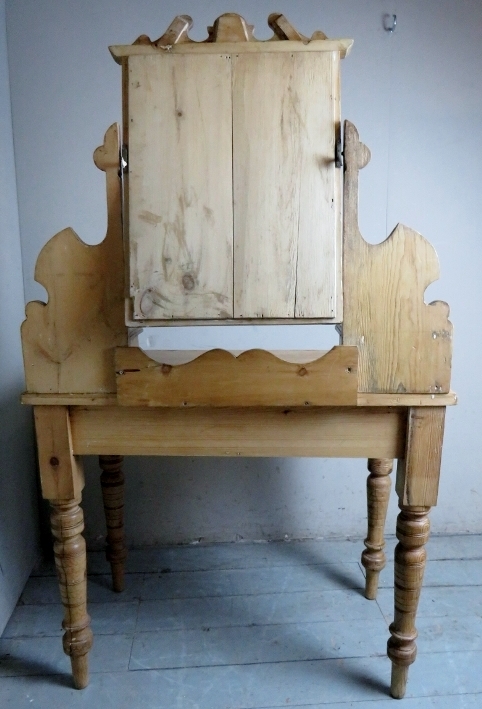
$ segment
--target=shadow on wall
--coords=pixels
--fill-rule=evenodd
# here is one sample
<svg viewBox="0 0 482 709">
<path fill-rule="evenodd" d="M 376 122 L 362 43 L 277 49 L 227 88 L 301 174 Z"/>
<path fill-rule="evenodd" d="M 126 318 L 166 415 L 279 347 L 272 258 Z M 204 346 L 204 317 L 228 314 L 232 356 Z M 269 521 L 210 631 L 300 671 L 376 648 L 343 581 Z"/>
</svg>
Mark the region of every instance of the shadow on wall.
<svg viewBox="0 0 482 709">
<path fill-rule="evenodd" d="M 332 537 L 356 534 L 360 537 L 366 530 L 366 461 L 339 459 L 218 458 L 126 457 L 124 463 L 126 482 L 125 528 L 128 547 L 205 542 L 226 542 L 248 540 L 268 540 L 289 538 Z M 105 539 L 105 526 L 97 458 L 85 458 L 86 484 L 83 503 L 86 526 L 85 533 L 88 549 L 103 549 Z M 349 484 L 349 467 L 355 470 L 356 485 Z"/>
<path fill-rule="evenodd" d="M 23 387 L 23 381 L 11 385 L 0 396 L 0 538 L 0 633 L 19 595 L 39 554 L 38 527 L 38 502 L 39 496 L 35 460 L 32 414 L 29 407 L 21 407 L 20 398 Z"/>
</svg>

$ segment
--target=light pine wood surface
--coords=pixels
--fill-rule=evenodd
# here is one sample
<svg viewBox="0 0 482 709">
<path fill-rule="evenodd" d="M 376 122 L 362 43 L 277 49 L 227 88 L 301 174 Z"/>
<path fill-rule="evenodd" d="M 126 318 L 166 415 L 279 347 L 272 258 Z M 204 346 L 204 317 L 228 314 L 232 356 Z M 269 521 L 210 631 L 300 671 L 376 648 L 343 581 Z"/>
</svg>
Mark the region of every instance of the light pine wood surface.
<svg viewBox="0 0 482 709">
<path fill-rule="evenodd" d="M 35 279 L 47 289 L 48 304 L 35 301 L 28 303 L 21 333 L 27 391 L 32 392 L 73 394 L 92 392 L 103 393 L 115 391 L 114 347 L 127 344 L 127 329 L 124 323 L 124 264 L 121 216 L 121 187 L 119 177 L 119 133 L 117 125 L 112 125 L 106 133 L 103 145 L 95 151 L 94 158 L 97 167 L 106 172 L 108 224 L 105 240 L 94 247 L 83 243 L 69 227 L 56 235 L 43 247 L 36 264 Z"/>
<path fill-rule="evenodd" d="M 82 532 L 84 528 L 84 520 L 79 497 L 68 500 L 51 500 L 51 529 L 54 540 L 55 563 L 64 611 L 64 619 L 62 625 L 65 631 L 63 638 L 64 652 L 70 657 L 74 684 L 77 689 L 84 689 L 89 683 L 88 653 L 93 643 L 93 636 L 90 627 L 90 618 L 87 612 L 86 547 Z"/>
<path fill-rule="evenodd" d="M 68 500 L 79 496 L 84 486 L 84 477 L 82 460 L 73 453 L 70 412 L 66 406 L 47 405 L 49 406 L 34 406 L 35 429 L 42 495 L 44 499 L 55 500 Z"/>
<path fill-rule="evenodd" d="M 361 556 L 361 562 L 366 571 L 365 595 L 368 600 L 375 600 L 377 596 L 379 576 L 386 563 L 384 531 L 391 486 L 390 474 L 393 468 L 393 460 L 387 459 L 377 459 L 369 458 L 368 463 L 369 475 L 367 479 L 367 507 L 368 533 L 364 543 L 366 547 Z"/>
<path fill-rule="evenodd" d="M 357 406 L 366 407 L 396 407 L 400 408 L 414 406 L 420 407 L 431 406 L 451 406 L 457 404 L 457 396 L 454 391 L 447 394 L 431 395 L 398 395 L 357 393 Z M 46 394 L 24 393 L 21 400 L 23 404 L 43 406 L 47 405 L 81 406 L 115 406 L 117 402 L 117 394 Z M 316 358 L 310 357 L 305 360 L 300 358 L 295 360 L 297 362 L 312 361 Z M 162 361 L 163 357 L 156 350 L 156 361 Z M 167 355 L 170 360 L 173 351 L 167 351 Z M 285 361 L 291 361 L 287 357 Z M 285 354 L 281 359 L 285 359 Z M 193 358 L 189 357 L 189 362 Z"/>
<path fill-rule="evenodd" d="M 335 137 L 339 123 L 339 101 L 338 84 L 339 58 L 337 53 L 310 54 L 294 53 L 280 56 L 271 54 L 233 56 L 233 141 L 234 245 L 234 317 L 239 318 L 311 318 L 336 316 L 337 288 L 340 228 L 339 171 L 334 167 Z"/>
<path fill-rule="evenodd" d="M 122 469 L 123 457 L 118 455 L 100 455 L 99 464 L 102 471 L 101 478 L 101 485 L 107 530 L 106 541 L 106 557 L 111 567 L 113 590 L 117 592 L 123 592 L 125 585 L 124 578 L 125 562 L 127 555 L 124 530 L 124 475 Z"/>
<path fill-rule="evenodd" d="M 288 54 L 180 56 L 130 57 L 128 66 L 129 164 L 128 174 L 130 291 L 133 302 L 133 319 L 288 318 L 335 318 L 341 297 L 340 270 L 340 207 L 339 172 L 334 165 L 335 141 L 339 131 L 339 53 L 297 53 Z M 234 244 L 234 312 L 233 307 L 233 240 Z"/>
<path fill-rule="evenodd" d="M 126 406 L 173 407 L 213 406 L 217 407 L 288 406 L 354 406 L 357 402 L 357 348 L 335 347 L 319 359 L 302 364 L 286 362 L 263 350 L 249 350 L 236 357 L 224 350 L 210 350 L 187 364 L 173 365 L 152 360 L 141 349 L 129 347 L 116 349 L 117 394 L 119 404 Z"/>
<path fill-rule="evenodd" d="M 109 48 L 115 60 L 120 63 L 127 57 L 137 54 L 146 55 L 162 52 L 177 53 L 218 53 L 220 43 L 225 51 L 240 53 L 250 53 L 262 51 L 274 52 L 309 51 L 338 51 L 343 58 L 348 54 L 353 44 L 351 39 L 330 39 L 320 30 L 314 32 L 310 38 L 303 36 L 281 13 L 271 13 L 268 18 L 268 24 L 273 31 L 272 37 L 266 41 L 258 41 L 253 34 L 254 26 L 249 24 L 237 13 L 225 13 L 217 18 L 212 26 L 208 27 L 208 38 L 201 42 L 194 42 L 188 35 L 193 23 L 189 15 L 178 15 L 161 37 L 153 41 L 146 35 L 140 35 L 132 45 L 117 45 Z"/>
<path fill-rule="evenodd" d="M 415 406 L 409 409 L 408 415 L 406 453 L 398 463 L 396 491 L 403 505 L 434 506 L 437 502 L 445 418 L 445 407 L 427 407 L 423 408 Z"/>
<path fill-rule="evenodd" d="M 286 457 L 360 457 L 399 458 L 405 454 L 406 428 L 406 411 L 402 409 L 377 407 L 373 408 L 342 407 L 298 408 L 195 408 L 175 409 L 113 406 L 109 407 L 74 407 L 71 411 L 71 421 L 74 453 L 82 455 L 154 455 Z"/>
<path fill-rule="evenodd" d="M 416 660 L 417 648 L 416 643 L 417 633 L 415 622 L 426 563 L 426 553 L 425 546 L 428 540 L 430 528 L 428 513 L 431 507 L 406 507 L 401 504 L 401 511 L 398 516 L 396 533 L 399 542 L 395 550 L 394 584 L 395 588 L 394 611 L 394 621 L 389 628 L 391 636 L 387 648 L 388 656 L 392 662 L 391 695 L 398 700 L 405 695 L 408 676 L 408 667 Z"/>
<path fill-rule="evenodd" d="M 358 171 L 368 163 L 370 156 L 368 149 L 360 142 L 354 125 L 346 121 L 344 150 L 345 162 L 344 201 L 344 304 L 343 343 L 358 346 L 360 355 L 359 391 L 363 392 L 390 393 L 444 393 L 449 391 L 452 349 L 452 325 L 448 319 L 449 307 L 443 301 L 425 305 L 423 298 L 426 288 L 439 277 L 438 259 L 434 249 L 420 234 L 400 224 L 382 244 L 372 245 L 364 241 L 358 229 Z"/>
<path fill-rule="evenodd" d="M 111 45 L 109 49 L 114 59 L 120 64 L 124 58 L 134 56 L 153 56 L 166 53 L 194 55 L 218 54 L 220 50 L 229 54 L 237 53 L 242 54 L 250 54 L 271 53 L 278 54 L 296 52 L 339 52 L 342 59 L 349 54 L 354 41 L 350 39 L 333 39 L 319 40 L 311 40 L 306 46 L 298 41 L 268 42 L 253 42 L 239 43 L 235 41 L 225 42 L 221 45 L 215 43 L 205 44 L 200 42 L 184 43 L 161 48 L 149 45 Z"/>
<path fill-rule="evenodd" d="M 128 175 L 130 291 L 134 304 L 134 318 L 225 318 L 233 316 L 232 191 L 232 133 L 231 56 L 218 54 L 206 56 L 151 56 L 131 57 L 128 64 L 129 84 L 128 90 L 129 142 Z"/>
</svg>

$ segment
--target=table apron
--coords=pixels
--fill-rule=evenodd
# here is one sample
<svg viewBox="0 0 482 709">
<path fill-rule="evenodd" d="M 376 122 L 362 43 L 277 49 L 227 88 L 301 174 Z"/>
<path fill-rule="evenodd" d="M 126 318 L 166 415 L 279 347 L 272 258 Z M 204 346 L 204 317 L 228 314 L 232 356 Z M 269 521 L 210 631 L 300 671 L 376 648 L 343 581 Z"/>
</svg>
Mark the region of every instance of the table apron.
<svg viewBox="0 0 482 709">
<path fill-rule="evenodd" d="M 208 408 L 174 409 L 127 407 L 84 407 L 72 406 L 70 410 L 73 453 L 79 455 L 94 454 L 190 456 L 303 457 L 403 458 L 405 453 L 407 409 L 399 407 L 331 407 L 283 409 L 279 408 Z"/>
</svg>

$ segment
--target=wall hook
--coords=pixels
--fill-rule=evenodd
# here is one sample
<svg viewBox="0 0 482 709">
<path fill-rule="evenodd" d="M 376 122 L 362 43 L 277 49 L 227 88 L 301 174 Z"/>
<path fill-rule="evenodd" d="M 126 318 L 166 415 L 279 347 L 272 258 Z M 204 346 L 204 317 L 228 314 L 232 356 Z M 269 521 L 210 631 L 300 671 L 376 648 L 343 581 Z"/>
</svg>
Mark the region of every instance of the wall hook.
<svg viewBox="0 0 482 709">
<path fill-rule="evenodd" d="M 397 25 L 397 15 L 395 14 L 385 14 L 383 20 L 383 24 L 385 31 L 386 31 L 390 33 L 394 33 Z"/>
</svg>

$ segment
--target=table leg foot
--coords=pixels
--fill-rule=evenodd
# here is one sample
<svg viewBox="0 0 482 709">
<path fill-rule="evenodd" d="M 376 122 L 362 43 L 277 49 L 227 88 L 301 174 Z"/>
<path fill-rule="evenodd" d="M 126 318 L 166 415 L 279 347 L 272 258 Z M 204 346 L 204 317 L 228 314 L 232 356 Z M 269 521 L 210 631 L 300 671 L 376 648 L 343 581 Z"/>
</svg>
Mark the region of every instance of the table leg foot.
<svg viewBox="0 0 482 709">
<path fill-rule="evenodd" d="M 78 656 L 71 656 L 71 662 L 72 672 L 74 685 L 76 689 L 84 689 L 89 684 L 89 673 L 88 654 Z"/>
<path fill-rule="evenodd" d="M 390 693 L 393 698 L 398 699 L 402 699 L 405 695 L 408 677 L 408 667 L 404 667 L 396 665 L 392 663 L 391 680 L 391 684 Z"/>
</svg>

